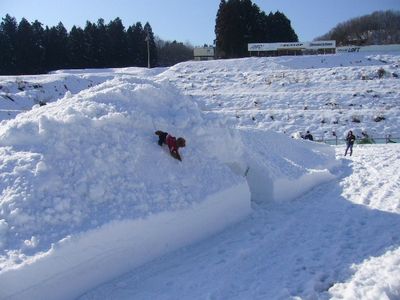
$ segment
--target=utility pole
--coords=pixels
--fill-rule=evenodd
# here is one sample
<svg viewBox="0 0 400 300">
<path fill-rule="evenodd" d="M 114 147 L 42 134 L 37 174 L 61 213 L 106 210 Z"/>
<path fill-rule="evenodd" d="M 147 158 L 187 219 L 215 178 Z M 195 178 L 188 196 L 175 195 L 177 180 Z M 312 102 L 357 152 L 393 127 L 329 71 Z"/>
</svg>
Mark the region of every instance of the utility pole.
<svg viewBox="0 0 400 300">
<path fill-rule="evenodd" d="M 147 48 L 148 64 L 148 68 L 152 67 L 150 65 L 150 48 L 149 43 L 150 39 L 148 31 L 147 34 L 145 41 L 146 39 L 147 44 Z"/>
</svg>

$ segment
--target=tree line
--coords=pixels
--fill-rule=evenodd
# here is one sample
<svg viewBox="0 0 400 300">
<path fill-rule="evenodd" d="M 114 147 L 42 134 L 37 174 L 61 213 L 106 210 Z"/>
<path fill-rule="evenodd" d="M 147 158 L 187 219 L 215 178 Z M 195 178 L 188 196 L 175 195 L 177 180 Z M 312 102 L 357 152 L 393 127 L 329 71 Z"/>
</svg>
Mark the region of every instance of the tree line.
<svg viewBox="0 0 400 300">
<path fill-rule="evenodd" d="M 148 66 L 147 45 L 147 38 L 149 43 L 150 61 L 150 66 L 168 66 L 178 62 L 188 60 L 193 57 L 192 45 L 175 42 L 164 41 L 155 37 L 150 24 L 147 22 L 144 26 L 139 22 L 125 29 L 120 18 L 113 20 L 106 24 L 103 19 L 99 19 L 96 23 L 87 21 L 84 28 L 73 26 L 69 33 L 61 22 L 56 26 L 51 27 L 45 26 L 37 20 L 31 23 L 23 17 L 19 23 L 14 18 L 7 14 L 0 24 L 0 75 L 38 74 L 60 69 L 93 68 L 121 67 L 132 66 L 144 67 Z"/>
<path fill-rule="evenodd" d="M 87 21 L 84 28 L 73 26 L 69 33 L 60 21 L 57 26 L 49 27 L 36 20 L 31 23 L 23 17 L 19 23 L 16 19 L 7 14 L 0 24 L 0 75 L 38 74 L 60 69 L 124 67 L 131 66 L 144 67 L 148 66 L 147 41 L 149 45 L 150 66 L 170 66 L 193 58 L 193 47 L 189 44 L 185 44 L 174 41 L 164 41 L 155 36 L 148 21 L 144 26 L 139 22 L 125 29 L 120 18 L 113 20 L 106 24 L 103 18 L 95 22 Z M 298 38 L 292 27 L 289 19 L 279 11 L 267 14 L 249 0 L 221 0 L 216 17 L 215 32 L 216 36 L 215 43 L 218 58 L 232 58 L 248 56 L 247 43 L 286 42 L 297 42 Z"/>
<path fill-rule="evenodd" d="M 221 0 L 219 6 L 216 18 L 215 31 L 216 38 L 215 40 L 218 56 L 222 58 L 232 58 L 248 56 L 248 43 L 294 42 L 298 42 L 298 37 L 292 27 L 289 19 L 282 13 L 278 11 L 274 13 L 271 12 L 268 14 L 260 10 L 260 8 L 250 0 Z"/>
<path fill-rule="evenodd" d="M 338 46 L 356 45 L 360 46 L 365 45 L 371 45 L 394 44 L 400 43 L 400 11 L 390 11 L 378 11 L 371 14 L 351 19 L 336 26 L 326 34 L 316 39 L 317 40 L 335 40 Z"/>
</svg>

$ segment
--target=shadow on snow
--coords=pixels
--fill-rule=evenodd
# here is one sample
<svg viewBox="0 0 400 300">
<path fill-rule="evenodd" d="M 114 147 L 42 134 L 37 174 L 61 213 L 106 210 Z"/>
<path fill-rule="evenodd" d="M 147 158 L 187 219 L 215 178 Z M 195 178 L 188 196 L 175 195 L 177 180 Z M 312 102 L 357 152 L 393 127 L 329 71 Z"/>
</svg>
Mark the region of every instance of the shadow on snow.
<svg viewBox="0 0 400 300">
<path fill-rule="evenodd" d="M 327 290 L 336 283 L 348 280 L 353 273 L 350 266 L 361 263 L 369 258 L 383 255 L 387 251 L 400 245 L 400 215 L 372 209 L 362 205 L 354 204 L 342 196 L 340 180 L 353 173 L 348 160 L 343 160 L 343 165 L 336 170 L 338 179 L 316 187 L 298 199 L 283 203 L 253 204 L 253 213 L 245 220 L 208 239 L 160 258 L 137 269 L 84 295 L 81 299 L 90 299 L 94 295 L 112 290 L 113 295 L 109 295 L 120 299 L 132 297 L 136 299 L 170 299 L 174 298 L 209 299 L 286 299 L 291 296 L 310 297 L 310 296 L 329 297 Z"/>
</svg>

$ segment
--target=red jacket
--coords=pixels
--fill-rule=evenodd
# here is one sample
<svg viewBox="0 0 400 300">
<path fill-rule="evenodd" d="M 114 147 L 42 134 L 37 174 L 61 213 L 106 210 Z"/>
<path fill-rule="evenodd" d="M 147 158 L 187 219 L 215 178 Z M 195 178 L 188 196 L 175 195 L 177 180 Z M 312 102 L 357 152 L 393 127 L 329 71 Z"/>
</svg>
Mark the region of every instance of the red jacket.
<svg viewBox="0 0 400 300">
<path fill-rule="evenodd" d="M 168 134 L 166 138 L 166 143 L 171 153 L 174 152 L 177 154 L 179 154 L 178 152 L 178 148 L 176 142 L 176 138 Z"/>
</svg>

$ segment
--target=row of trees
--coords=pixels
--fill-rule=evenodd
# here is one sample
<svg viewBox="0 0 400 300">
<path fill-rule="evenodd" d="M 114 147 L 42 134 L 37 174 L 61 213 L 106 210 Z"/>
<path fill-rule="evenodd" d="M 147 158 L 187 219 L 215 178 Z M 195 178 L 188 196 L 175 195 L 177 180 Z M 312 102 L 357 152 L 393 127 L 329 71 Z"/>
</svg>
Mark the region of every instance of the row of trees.
<svg viewBox="0 0 400 300">
<path fill-rule="evenodd" d="M 24 18 L 18 23 L 15 18 L 6 15 L 0 24 L 0 74 L 4 75 L 31 74 L 43 73 L 57 69 L 121 67 L 132 66 L 146 67 L 148 63 L 147 48 L 147 38 L 149 42 L 151 66 L 166 66 L 193 58 L 193 48 L 189 45 L 176 42 L 166 42 L 156 38 L 149 23 L 143 25 L 139 22 L 125 29 L 120 18 L 117 18 L 107 24 L 101 19 L 94 23 L 88 21 L 83 29 L 74 25 L 69 33 L 61 22 L 56 26 L 50 28 L 37 21 L 30 23 Z"/>
<path fill-rule="evenodd" d="M 162 40 L 162 39 L 156 37 L 156 43 L 158 54 L 158 66 L 165 67 L 171 66 L 184 61 L 188 61 L 193 59 L 193 46 L 187 43 L 185 44 L 175 41 L 171 42 Z"/>
<path fill-rule="evenodd" d="M 24 18 L 18 23 L 15 18 L 7 14 L 0 24 L 0 75 L 37 74 L 59 69 L 120 67 L 133 66 L 145 67 L 148 63 L 147 42 L 150 50 L 150 66 L 170 66 L 179 62 L 193 59 L 193 49 L 192 45 L 175 42 L 167 42 L 155 37 L 149 23 L 143 25 L 139 22 L 125 29 L 121 19 L 117 18 L 106 24 L 102 18 L 95 23 L 87 21 L 83 29 L 74 25 L 69 33 L 61 22 L 56 26 L 51 27 L 45 26 L 37 20 L 31 23 Z M 268 15 L 250 0 L 221 0 L 216 18 L 215 31 L 216 36 L 215 43 L 218 57 L 225 58 L 243 57 L 248 56 L 247 43 L 287 42 L 295 42 L 299 40 L 292 27 L 289 19 L 282 13 L 278 11 Z"/>
<path fill-rule="evenodd" d="M 326 34 L 316 39 L 318 40 L 336 40 L 338 46 L 351 45 L 370 45 L 395 44 L 400 43 L 400 12 L 392 11 L 378 11 L 371 14 L 351 19 L 336 26 Z"/>
<path fill-rule="evenodd" d="M 292 27 L 289 19 L 282 13 L 278 11 L 267 15 L 265 12 L 261 11 L 259 7 L 250 0 L 221 0 L 217 14 L 216 19 L 215 31 L 216 37 L 215 43 L 218 51 L 218 56 L 225 58 L 243 57 L 248 55 L 247 43 L 253 43 L 290 42 L 298 42 L 298 37 Z"/>
</svg>

